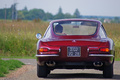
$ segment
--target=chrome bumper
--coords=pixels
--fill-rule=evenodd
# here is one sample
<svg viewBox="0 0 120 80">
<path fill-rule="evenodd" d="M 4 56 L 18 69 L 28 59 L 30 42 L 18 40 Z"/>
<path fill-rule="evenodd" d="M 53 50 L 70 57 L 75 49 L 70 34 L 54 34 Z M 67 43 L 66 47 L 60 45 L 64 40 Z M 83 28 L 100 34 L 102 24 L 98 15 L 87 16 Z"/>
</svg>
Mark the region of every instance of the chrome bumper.
<svg viewBox="0 0 120 80">
<path fill-rule="evenodd" d="M 36 57 L 55 57 L 60 56 L 55 54 L 53 55 L 36 55 Z"/>
<path fill-rule="evenodd" d="M 89 54 L 90 57 L 114 57 L 114 55 L 110 54 Z M 36 55 L 36 57 L 55 57 L 60 56 L 55 54 L 53 55 Z"/>
<path fill-rule="evenodd" d="M 114 57 L 114 55 L 110 54 L 89 54 L 89 56 L 94 57 Z"/>
</svg>

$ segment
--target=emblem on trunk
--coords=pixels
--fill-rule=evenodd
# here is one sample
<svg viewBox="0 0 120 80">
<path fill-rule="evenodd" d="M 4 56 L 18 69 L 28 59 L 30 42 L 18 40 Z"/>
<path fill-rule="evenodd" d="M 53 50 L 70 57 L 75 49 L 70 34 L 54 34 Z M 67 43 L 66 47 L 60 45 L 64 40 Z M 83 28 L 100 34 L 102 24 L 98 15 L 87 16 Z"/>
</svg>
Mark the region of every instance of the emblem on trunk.
<svg viewBox="0 0 120 80">
<path fill-rule="evenodd" d="M 74 42 L 76 42 L 76 40 L 71 41 Z"/>
</svg>

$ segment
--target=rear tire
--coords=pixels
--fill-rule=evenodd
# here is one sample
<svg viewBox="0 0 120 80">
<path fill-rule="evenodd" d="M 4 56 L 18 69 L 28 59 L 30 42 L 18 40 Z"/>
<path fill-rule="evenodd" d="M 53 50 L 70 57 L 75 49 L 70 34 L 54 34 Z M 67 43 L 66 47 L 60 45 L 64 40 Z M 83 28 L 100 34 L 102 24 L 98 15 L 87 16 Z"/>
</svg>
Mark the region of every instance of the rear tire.
<svg viewBox="0 0 120 80">
<path fill-rule="evenodd" d="M 106 78 L 112 78 L 113 76 L 113 64 L 111 64 L 107 66 L 107 65 L 104 66 L 103 73 L 103 77 Z"/>
<path fill-rule="evenodd" d="M 40 77 L 47 77 L 49 71 L 48 71 L 46 66 L 41 66 L 37 64 L 37 76 Z"/>
</svg>

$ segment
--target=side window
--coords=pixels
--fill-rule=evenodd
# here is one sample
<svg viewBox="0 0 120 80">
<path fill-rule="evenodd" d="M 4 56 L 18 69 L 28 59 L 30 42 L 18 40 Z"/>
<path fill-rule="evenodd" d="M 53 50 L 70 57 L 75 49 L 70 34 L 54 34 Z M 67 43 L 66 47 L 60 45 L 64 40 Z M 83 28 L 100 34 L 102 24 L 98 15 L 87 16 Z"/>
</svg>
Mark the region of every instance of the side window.
<svg viewBox="0 0 120 80">
<path fill-rule="evenodd" d="M 45 33 L 44 38 L 46 38 L 50 37 L 51 31 L 50 32 L 50 28 L 49 26 Z"/>
<path fill-rule="evenodd" d="M 107 38 L 106 33 L 104 29 L 103 26 L 101 26 L 99 32 L 100 37 L 102 38 L 106 38 L 106 36 Z"/>
</svg>

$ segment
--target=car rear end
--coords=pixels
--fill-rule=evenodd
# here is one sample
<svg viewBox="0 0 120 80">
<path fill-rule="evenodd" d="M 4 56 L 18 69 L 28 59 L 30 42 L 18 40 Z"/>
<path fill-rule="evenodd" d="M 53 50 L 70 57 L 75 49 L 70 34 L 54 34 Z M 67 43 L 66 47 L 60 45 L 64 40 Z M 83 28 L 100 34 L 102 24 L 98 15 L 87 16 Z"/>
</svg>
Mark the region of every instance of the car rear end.
<svg viewBox="0 0 120 80">
<path fill-rule="evenodd" d="M 70 67 L 74 69 L 75 67 L 73 66 L 77 65 L 75 66 L 80 66 L 76 68 L 99 68 L 103 66 L 103 64 L 110 64 L 114 61 L 110 58 L 113 57 L 113 54 L 111 54 L 111 51 L 109 47 L 109 43 L 108 41 L 104 42 L 97 40 L 92 40 L 94 41 L 90 40 L 58 40 L 60 41 L 55 41 L 41 42 L 41 46 L 42 45 L 41 47 L 40 45 L 37 55 L 39 62 L 44 63 L 42 64 L 47 64 L 49 67 L 49 64 L 47 63 L 51 62 L 56 65 L 52 66 L 56 68 L 62 67 L 60 68 L 68 68 L 64 66 L 68 66 L 67 64 L 71 65 L 72 66 Z M 78 64 L 75 64 L 76 62 Z M 81 65 L 83 67 L 80 67 Z M 51 63 L 50 64 L 51 66 Z"/>
</svg>

